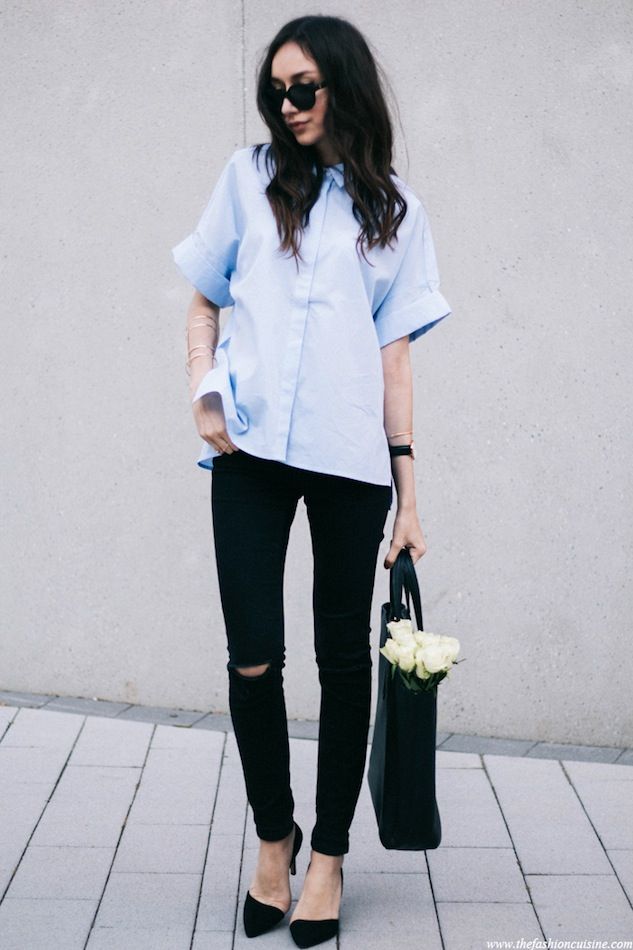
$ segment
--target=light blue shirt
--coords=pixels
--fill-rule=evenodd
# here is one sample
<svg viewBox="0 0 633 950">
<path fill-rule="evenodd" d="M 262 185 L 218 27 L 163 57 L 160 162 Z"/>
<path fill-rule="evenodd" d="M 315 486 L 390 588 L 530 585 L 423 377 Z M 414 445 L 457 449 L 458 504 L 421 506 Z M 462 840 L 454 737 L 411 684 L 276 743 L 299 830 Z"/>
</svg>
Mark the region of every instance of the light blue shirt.
<svg viewBox="0 0 633 950">
<path fill-rule="evenodd" d="M 212 392 L 221 394 L 228 435 L 237 447 L 253 455 L 321 473 L 329 473 L 381 485 L 391 485 L 391 459 L 384 424 L 384 382 L 380 348 L 408 334 L 411 343 L 452 312 L 440 291 L 435 252 L 427 215 L 421 201 L 401 178 L 392 176 L 409 205 L 393 246 L 365 251 L 369 264 L 355 248 L 359 225 L 352 212 L 352 199 L 344 187 L 343 163 L 326 167 L 320 195 L 312 210 L 299 247 L 303 258 L 297 265 L 289 252 L 280 252 L 276 223 L 266 196 L 266 144 L 256 165 L 252 146 L 237 149 L 226 164 L 195 230 L 171 251 L 179 270 L 202 295 L 222 308 L 232 308 L 218 340 L 215 364 L 202 379 L 192 401 Z M 197 465 L 210 470 L 219 452 L 205 441 Z"/>
</svg>

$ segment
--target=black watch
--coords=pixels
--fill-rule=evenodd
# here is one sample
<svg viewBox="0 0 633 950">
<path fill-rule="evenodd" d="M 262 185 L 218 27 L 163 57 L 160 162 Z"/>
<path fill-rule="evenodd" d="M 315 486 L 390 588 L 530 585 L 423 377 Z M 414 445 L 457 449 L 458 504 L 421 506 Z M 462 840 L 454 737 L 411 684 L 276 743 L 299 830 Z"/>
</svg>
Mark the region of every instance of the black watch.
<svg viewBox="0 0 633 950">
<path fill-rule="evenodd" d="M 389 451 L 391 456 L 410 455 L 414 461 L 416 457 L 415 445 L 413 441 L 409 444 L 401 445 L 389 445 Z"/>
</svg>

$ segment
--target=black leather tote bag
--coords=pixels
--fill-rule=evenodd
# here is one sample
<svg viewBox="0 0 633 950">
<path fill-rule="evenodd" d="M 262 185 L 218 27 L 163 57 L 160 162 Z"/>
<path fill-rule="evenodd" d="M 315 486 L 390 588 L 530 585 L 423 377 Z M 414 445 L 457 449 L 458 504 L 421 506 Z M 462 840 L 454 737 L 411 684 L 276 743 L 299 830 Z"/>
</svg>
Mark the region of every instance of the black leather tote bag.
<svg viewBox="0 0 633 950">
<path fill-rule="evenodd" d="M 374 729 L 367 776 L 382 845 L 387 849 L 402 850 L 428 850 L 437 848 L 441 840 L 441 823 L 436 797 L 436 762 L 437 685 L 432 691 L 414 692 L 406 688 L 399 675 L 391 676 L 391 663 L 379 652 L 378 690 Z M 390 571 L 390 601 L 382 604 L 380 647 L 384 646 L 389 634 L 387 622 L 404 618 L 413 620 L 409 604 L 413 600 L 418 630 L 424 630 L 420 594 L 416 572 L 408 549 L 402 548 Z M 403 588 L 407 599 L 406 607 L 401 601 Z"/>
</svg>

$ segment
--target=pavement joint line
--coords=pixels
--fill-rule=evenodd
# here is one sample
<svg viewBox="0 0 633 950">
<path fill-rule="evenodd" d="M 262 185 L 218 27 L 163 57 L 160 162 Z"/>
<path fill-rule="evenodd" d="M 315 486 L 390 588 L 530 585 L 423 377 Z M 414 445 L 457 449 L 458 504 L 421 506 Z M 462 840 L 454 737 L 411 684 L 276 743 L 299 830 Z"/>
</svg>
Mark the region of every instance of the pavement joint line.
<svg viewBox="0 0 633 950">
<path fill-rule="evenodd" d="M 481 766 L 495 801 L 497 809 L 505 826 L 515 860 L 520 872 L 528 899 L 531 904 L 541 935 L 541 939 L 546 941 L 547 937 L 543 922 L 536 903 L 533 899 L 526 871 L 521 855 L 511 829 L 509 820 L 504 810 L 496 787 L 492 777 L 488 770 L 485 755 L 480 755 Z M 564 772 L 563 763 L 559 760 L 559 766 Z"/>
<path fill-rule="evenodd" d="M 205 873 L 208 866 L 212 835 L 213 835 L 218 800 L 224 770 L 227 751 L 227 735 L 225 734 L 219 759 L 219 764 L 216 784 L 213 797 L 213 802 L 209 822 L 209 827 L 206 840 L 203 868 L 200 878 L 195 911 L 193 929 L 192 933 L 196 934 L 202 900 L 204 891 Z"/>
<path fill-rule="evenodd" d="M 563 762 L 560 762 L 560 767 L 566 778 L 583 812 L 603 850 L 606 859 L 611 866 L 613 874 L 618 882 L 625 900 L 626 900 L 633 911 L 633 903 L 617 869 L 611 857 L 610 851 L 605 844 L 593 818 L 572 778 Z"/>
<path fill-rule="evenodd" d="M 91 922 L 86 944 L 91 940 L 94 931 L 113 870 L 124 834 L 128 826 L 128 821 L 139 791 L 148 759 L 156 734 L 156 727 L 151 732 L 143 758 L 143 762 L 139 774 L 137 783 L 135 787 L 113 850 L 112 859 L 99 897 L 96 901 L 96 907 Z"/>
<path fill-rule="evenodd" d="M 85 727 L 86 722 L 85 718 L 79 727 L 57 776 L 55 780 L 52 784 L 52 788 L 30 833 L 4 889 L 0 887 L 0 905 L 5 898 L 11 886 L 34 836 L 46 812 L 49 802 L 53 797 L 69 765 L 70 760 L 73 754 Z M 0 741 L 6 733 L 0 733 Z"/>
<path fill-rule="evenodd" d="M 234 732 L 229 715 L 201 710 L 175 709 L 88 698 L 0 690 L 0 707 L 34 708 L 51 711 L 103 717 L 125 721 L 142 721 L 181 728 L 198 729 L 202 728 L 227 733 Z M 633 748 L 591 744 L 555 742 L 551 740 L 520 739 L 513 737 L 491 736 L 438 731 L 437 750 L 460 753 L 497 754 L 506 756 L 633 765 Z M 318 720 L 288 719 L 289 737 L 318 740 Z M 454 748 L 451 743 L 461 744 L 465 748 Z M 371 741 L 374 727 L 370 726 L 369 741 Z M 507 751 L 514 746 L 514 751 Z"/>
</svg>

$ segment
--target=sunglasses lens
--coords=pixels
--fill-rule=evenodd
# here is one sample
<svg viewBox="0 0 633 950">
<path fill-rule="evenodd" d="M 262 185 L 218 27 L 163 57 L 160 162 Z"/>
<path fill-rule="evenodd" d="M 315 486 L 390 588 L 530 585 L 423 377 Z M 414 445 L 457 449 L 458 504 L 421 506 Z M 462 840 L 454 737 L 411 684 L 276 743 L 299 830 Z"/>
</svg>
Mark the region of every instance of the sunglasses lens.
<svg viewBox="0 0 633 950">
<path fill-rule="evenodd" d="M 281 110 L 284 97 L 284 90 L 272 86 L 268 86 L 265 92 L 266 98 L 271 108 L 278 111 Z"/>
<path fill-rule="evenodd" d="M 314 107 L 316 99 L 314 87 L 310 84 L 298 84 L 291 87 L 289 91 L 289 96 L 290 100 L 295 107 L 301 111 L 309 110 Z"/>
</svg>

